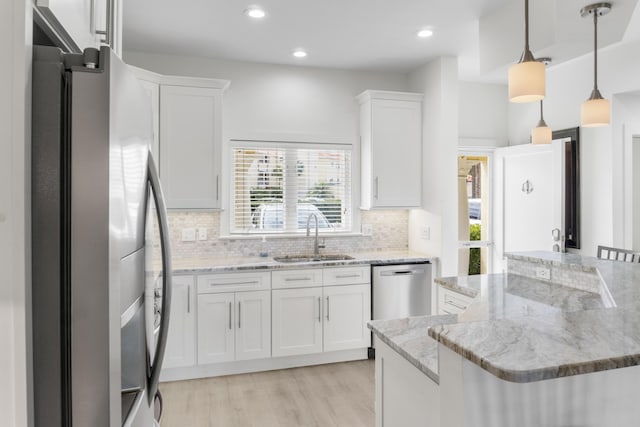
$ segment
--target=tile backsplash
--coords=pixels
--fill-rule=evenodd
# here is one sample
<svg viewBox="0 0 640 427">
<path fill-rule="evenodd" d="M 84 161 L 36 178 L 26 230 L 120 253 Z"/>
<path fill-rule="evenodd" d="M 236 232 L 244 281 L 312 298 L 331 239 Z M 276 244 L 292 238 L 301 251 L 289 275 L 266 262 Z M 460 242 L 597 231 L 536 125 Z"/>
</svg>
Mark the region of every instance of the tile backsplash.
<svg viewBox="0 0 640 427">
<path fill-rule="evenodd" d="M 172 211 L 168 212 L 173 257 L 180 258 L 219 256 L 259 256 L 262 244 L 259 235 L 254 239 L 225 237 L 220 239 L 220 212 L 204 211 Z M 361 211 L 361 224 L 371 224 L 373 229 L 372 236 L 324 236 L 325 249 L 321 252 L 328 253 L 372 252 L 378 251 L 403 250 L 408 249 L 408 210 L 378 210 L 374 211 Z M 271 237 L 267 235 L 266 248 L 270 257 L 298 253 L 313 253 L 313 237 Z M 182 230 L 187 228 L 198 229 L 206 228 L 208 239 L 182 242 Z"/>
</svg>

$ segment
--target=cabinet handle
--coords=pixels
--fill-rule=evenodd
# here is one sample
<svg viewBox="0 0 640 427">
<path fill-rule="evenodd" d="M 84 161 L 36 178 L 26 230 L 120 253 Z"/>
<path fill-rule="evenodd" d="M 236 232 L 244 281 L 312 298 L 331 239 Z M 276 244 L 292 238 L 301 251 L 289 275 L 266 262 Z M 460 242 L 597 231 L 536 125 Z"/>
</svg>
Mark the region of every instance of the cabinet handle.
<svg viewBox="0 0 640 427">
<path fill-rule="evenodd" d="M 232 328 L 232 302 L 229 302 L 229 330 L 233 329 Z"/>
<path fill-rule="evenodd" d="M 286 283 L 287 282 L 296 281 L 308 281 L 313 279 L 310 277 L 298 277 L 296 278 L 285 278 Z"/>
<path fill-rule="evenodd" d="M 375 199 L 378 199 L 379 179 L 379 177 L 375 177 L 374 182 L 375 189 L 374 196 Z"/>
<path fill-rule="evenodd" d="M 260 281 L 255 280 L 254 281 L 236 282 L 222 283 L 218 283 L 212 282 L 207 285 L 210 287 L 222 286 L 235 285 L 258 285 Z"/>
<path fill-rule="evenodd" d="M 106 26 L 105 30 L 95 30 L 96 34 L 104 36 L 105 37 L 99 41 L 112 47 L 113 43 L 114 7 L 113 0 L 106 0 L 106 20 L 105 24 Z M 96 1 L 92 2 L 93 12 L 93 19 L 95 22 L 95 2 Z"/>
<path fill-rule="evenodd" d="M 318 322 L 320 322 L 322 321 L 321 316 L 322 311 L 321 302 L 321 297 L 318 297 Z"/>
<path fill-rule="evenodd" d="M 190 308 L 191 304 L 190 302 L 191 298 L 190 293 L 191 295 L 191 286 L 188 286 L 187 289 L 187 313 L 190 313 Z"/>
<path fill-rule="evenodd" d="M 241 303 L 239 300 L 238 305 L 238 327 L 240 330 L 241 326 Z"/>
<path fill-rule="evenodd" d="M 460 304 L 457 304 L 454 300 L 450 299 L 449 298 L 445 296 L 445 304 L 447 304 L 459 309 L 464 310 L 468 307 Z"/>
<path fill-rule="evenodd" d="M 219 175 L 216 175 L 216 201 L 220 200 L 219 199 L 219 195 L 220 191 L 219 186 Z"/>
<path fill-rule="evenodd" d="M 355 278 L 360 277 L 360 275 L 358 274 L 351 274 L 347 275 L 336 275 L 337 280 L 338 279 Z"/>
<path fill-rule="evenodd" d="M 326 317 L 327 321 L 330 321 L 330 309 L 329 300 L 329 296 L 326 297 L 327 305 L 327 313 Z"/>
</svg>

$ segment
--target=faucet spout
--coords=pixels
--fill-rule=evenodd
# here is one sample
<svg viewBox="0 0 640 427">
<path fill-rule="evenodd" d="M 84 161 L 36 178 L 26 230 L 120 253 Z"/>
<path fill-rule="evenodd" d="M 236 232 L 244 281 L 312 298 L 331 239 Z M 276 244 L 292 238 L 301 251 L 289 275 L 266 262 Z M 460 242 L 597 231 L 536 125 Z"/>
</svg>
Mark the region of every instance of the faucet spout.
<svg viewBox="0 0 640 427">
<path fill-rule="evenodd" d="M 319 228 L 317 215 L 314 213 L 310 213 L 307 219 L 306 228 L 306 237 L 310 236 L 310 223 L 312 216 L 315 222 L 315 227 L 314 250 L 314 258 L 319 258 L 319 253 L 318 232 L 318 228 Z"/>
</svg>

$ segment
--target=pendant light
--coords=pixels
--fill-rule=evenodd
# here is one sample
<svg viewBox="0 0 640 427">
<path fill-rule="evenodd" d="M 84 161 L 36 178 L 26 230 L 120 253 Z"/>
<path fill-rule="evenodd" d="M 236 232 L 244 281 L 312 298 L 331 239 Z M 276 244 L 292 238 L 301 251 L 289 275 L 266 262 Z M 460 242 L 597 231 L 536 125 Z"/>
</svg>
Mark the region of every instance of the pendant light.
<svg viewBox="0 0 640 427">
<path fill-rule="evenodd" d="M 529 47 L 529 1 L 525 0 L 525 43 L 524 50 L 519 62 L 509 68 L 508 75 L 509 98 L 511 102 L 519 103 L 534 102 L 543 99 L 545 95 L 545 65 L 536 61 Z"/>
<path fill-rule="evenodd" d="M 531 143 L 536 145 L 541 144 L 550 144 L 552 141 L 552 130 L 546 123 L 543 116 L 543 100 L 539 100 L 540 108 L 540 119 L 536 127 L 532 129 L 531 134 Z M 553 60 L 549 57 L 542 57 L 537 59 L 537 61 L 542 63 L 545 65 L 545 69 L 551 62 Z"/>
<path fill-rule="evenodd" d="M 610 122 L 610 102 L 602 97 L 597 85 L 597 30 L 598 16 L 606 15 L 611 9 L 611 3 L 596 3 L 583 7 L 580 12 L 582 17 L 593 16 L 594 28 L 594 86 L 591 94 L 588 100 L 583 103 L 581 109 L 581 125 L 584 127 L 608 126 Z"/>
<path fill-rule="evenodd" d="M 548 127 L 543 117 L 543 102 L 544 101 L 540 100 L 540 119 L 537 125 L 531 132 L 531 144 L 550 144 L 552 141 L 552 131 L 550 127 Z"/>
</svg>

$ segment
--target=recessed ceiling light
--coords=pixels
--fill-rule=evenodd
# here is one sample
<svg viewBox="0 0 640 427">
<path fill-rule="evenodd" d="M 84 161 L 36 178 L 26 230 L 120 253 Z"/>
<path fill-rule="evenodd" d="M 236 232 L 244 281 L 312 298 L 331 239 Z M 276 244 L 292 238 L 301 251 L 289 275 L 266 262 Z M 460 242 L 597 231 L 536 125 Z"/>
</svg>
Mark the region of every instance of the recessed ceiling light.
<svg viewBox="0 0 640 427">
<path fill-rule="evenodd" d="M 301 49 L 298 49 L 293 52 L 293 56 L 297 58 L 303 58 L 307 56 L 307 52 Z"/>
<path fill-rule="evenodd" d="M 264 10 L 257 6 L 251 6 L 246 9 L 245 9 L 244 13 L 248 16 L 252 18 L 259 19 L 263 18 L 266 16 L 266 12 Z"/>
<path fill-rule="evenodd" d="M 417 36 L 421 38 L 427 38 L 432 36 L 433 34 L 433 30 L 429 29 L 423 29 L 417 32 Z"/>
</svg>

